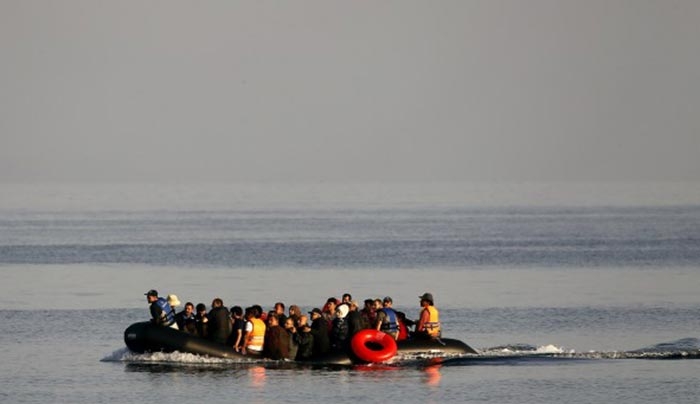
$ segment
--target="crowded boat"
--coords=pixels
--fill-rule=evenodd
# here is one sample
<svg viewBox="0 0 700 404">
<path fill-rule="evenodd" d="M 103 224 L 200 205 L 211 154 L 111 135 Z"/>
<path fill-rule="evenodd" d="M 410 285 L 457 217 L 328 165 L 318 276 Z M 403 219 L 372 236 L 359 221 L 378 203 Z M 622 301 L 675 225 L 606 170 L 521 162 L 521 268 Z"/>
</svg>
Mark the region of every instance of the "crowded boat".
<svg viewBox="0 0 700 404">
<path fill-rule="evenodd" d="M 125 343 L 134 352 L 176 351 L 228 358 L 249 359 L 262 358 L 274 360 L 347 364 L 388 361 L 399 352 L 426 352 L 450 354 L 477 353 L 472 348 L 460 341 L 442 338 L 442 328 L 433 295 L 427 292 L 420 296 L 420 316 L 416 321 L 408 319 L 404 313 L 394 309 L 392 297 L 365 299 L 361 308 L 348 292 L 339 299 L 330 296 L 321 307 L 304 313 L 295 303 L 287 307 L 283 302 L 276 302 L 271 310 L 266 311 L 259 305 L 226 307 L 221 298 L 214 298 L 208 310 L 204 303 L 181 302 L 174 293 L 163 297 L 154 289 L 145 293 L 150 309 L 151 321 L 133 324 L 125 332 Z"/>
</svg>

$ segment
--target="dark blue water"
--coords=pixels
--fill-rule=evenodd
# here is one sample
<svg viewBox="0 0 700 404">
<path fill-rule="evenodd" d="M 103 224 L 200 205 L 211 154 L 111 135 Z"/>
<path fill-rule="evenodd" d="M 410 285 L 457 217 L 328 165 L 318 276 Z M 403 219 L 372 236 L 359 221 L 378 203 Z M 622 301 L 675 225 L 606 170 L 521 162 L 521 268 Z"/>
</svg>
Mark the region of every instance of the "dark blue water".
<svg viewBox="0 0 700 404">
<path fill-rule="evenodd" d="M 581 208 L 405 209 L 332 211 L 322 210 L 191 212 L 109 212 L 98 214 L 18 214 L 0 221 L 0 264 L 63 264 L 108 263 L 190 266 L 259 267 L 369 267 L 384 268 L 506 266 L 513 267 L 609 267 L 700 266 L 700 206 L 679 207 Z"/>
</svg>

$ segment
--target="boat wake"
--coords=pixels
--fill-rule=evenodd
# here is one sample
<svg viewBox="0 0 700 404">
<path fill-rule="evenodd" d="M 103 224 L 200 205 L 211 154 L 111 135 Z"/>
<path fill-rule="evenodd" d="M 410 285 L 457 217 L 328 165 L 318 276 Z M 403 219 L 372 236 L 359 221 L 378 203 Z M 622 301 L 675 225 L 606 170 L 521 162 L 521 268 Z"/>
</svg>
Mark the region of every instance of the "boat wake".
<svg viewBox="0 0 700 404">
<path fill-rule="evenodd" d="M 625 359 L 664 359 L 669 360 L 692 359 L 700 359 L 700 338 L 685 338 L 679 340 L 657 344 L 652 346 L 630 351 L 600 351 L 578 352 L 553 345 L 536 346 L 527 344 L 513 344 L 484 348 L 477 354 L 452 354 L 423 352 L 419 354 L 399 354 L 387 363 L 369 365 L 369 367 L 401 367 L 443 365 L 448 366 L 492 365 L 511 365 L 554 362 L 564 360 L 602 360 Z M 277 361 L 265 359 L 242 359 L 218 358 L 188 353 L 172 352 L 134 353 L 126 347 L 113 352 L 102 359 L 103 362 L 120 362 L 139 365 L 198 365 L 214 367 L 244 365 L 263 365 L 272 367 L 301 365 L 305 364 L 286 361 Z"/>
<path fill-rule="evenodd" d="M 174 364 L 197 365 L 219 365 L 242 364 L 256 364 L 274 362 L 266 359 L 236 359 L 211 357 L 207 356 L 188 353 L 175 352 L 169 353 L 160 352 L 142 353 L 136 353 L 131 351 L 127 348 L 123 348 L 113 352 L 100 360 L 103 362 L 120 362 L 140 364 Z"/>
<path fill-rule="evenodd" d="M 462 355 L 456 358 L 448 358 L 442 364 L 457 366 L 461 365 L 494 364 L 511 365 L 523 362 L 542 362 L 566 360 L 623 359 L 665 359 L 669 360 L 688 359 L 700 359 L 700 338 L 685 338 L 679 340 L 657 344 L 649 347 L 628 351 L 600 351 L 578 352 L 553 345 L 539 346 L 524 344 L 515 344 L 481 349 L 480 355 Z"/>
</svg>

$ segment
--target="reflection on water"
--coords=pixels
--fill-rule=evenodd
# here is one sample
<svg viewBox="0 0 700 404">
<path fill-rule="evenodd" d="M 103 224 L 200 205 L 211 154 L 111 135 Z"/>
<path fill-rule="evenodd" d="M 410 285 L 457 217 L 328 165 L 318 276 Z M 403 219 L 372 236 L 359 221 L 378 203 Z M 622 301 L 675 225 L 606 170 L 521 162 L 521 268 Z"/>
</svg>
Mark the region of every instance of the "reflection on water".
<svg viewBox="0 0 700 404">
<path fill-rule="evenodd" d="M 262 366 L 256 366 L 249 369 L 249 373 L 251 380 L 251 386 L 257 388 L 264 388 L 266 380 L 266 368 Z"/>
<path fill-rule="evenodd" d="M 441 373 L 440 371 L 441 365 L 437 365 L 433 366 L 428 366 L 423 369 L 425 378 L 423 380 L 426 385 L 433 387 L 439 387 L 441 378 Z"/>
</svg>

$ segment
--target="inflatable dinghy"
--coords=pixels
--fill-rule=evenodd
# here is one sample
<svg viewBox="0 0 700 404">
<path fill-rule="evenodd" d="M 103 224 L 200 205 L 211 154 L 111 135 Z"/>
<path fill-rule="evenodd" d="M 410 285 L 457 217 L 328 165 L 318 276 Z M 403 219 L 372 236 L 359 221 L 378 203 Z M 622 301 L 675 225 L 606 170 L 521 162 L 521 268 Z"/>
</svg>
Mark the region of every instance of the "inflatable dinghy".
<svg viewBox="0 0 700 404">
<path fill-rule="evenodd" d="M 452 356 L 460 354 L 477 354 L 478 352 L 463 342 L 455 339 L 418 339 L 395 342 L 384 333 L 376 330 L 363 330 L 354 336 L 351 343 L 352 351 L 350 355 L 342 353 L 332 353 L 320 358 L 302 363 L 347 366 L 371 362 L 375 363 L 384 362 L 398 355 L 420 356 L 425 355 L 434 359 L 443 356 Z M 139 322 L 131 325 L 124 331 L 124 339 L 127 346 L 132 352 L 140 353 L 151 352 L 181 352 L 242 361 L 257 361 L 262 358 L 258 355 L 245 355 L 236 351 L 231 347 L 176 330 L 172 328 L 155 325 L 149 322 Z"/>
</svg>

